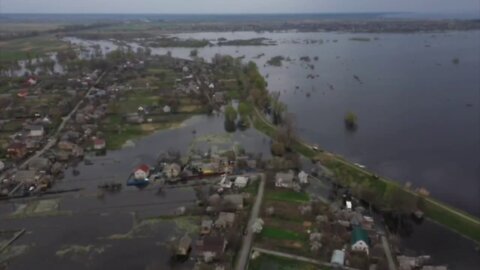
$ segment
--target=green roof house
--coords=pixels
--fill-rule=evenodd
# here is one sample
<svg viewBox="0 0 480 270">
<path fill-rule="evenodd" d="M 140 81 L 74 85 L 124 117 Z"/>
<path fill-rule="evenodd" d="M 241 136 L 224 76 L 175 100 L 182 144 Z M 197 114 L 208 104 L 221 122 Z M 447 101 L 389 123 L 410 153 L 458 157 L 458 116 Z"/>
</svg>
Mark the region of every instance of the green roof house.
<svg viewBox="0 0 480 270">
<path fill-rule="evenodd" d="M 367 232 L 360 227 L 356 226 L 355 226 L 352 231 L 351 237 L 351 247 L 352 251 L 356 251 L 365 252 L 368 256 L 369 252 L 369 238 Z"/>
</svg>

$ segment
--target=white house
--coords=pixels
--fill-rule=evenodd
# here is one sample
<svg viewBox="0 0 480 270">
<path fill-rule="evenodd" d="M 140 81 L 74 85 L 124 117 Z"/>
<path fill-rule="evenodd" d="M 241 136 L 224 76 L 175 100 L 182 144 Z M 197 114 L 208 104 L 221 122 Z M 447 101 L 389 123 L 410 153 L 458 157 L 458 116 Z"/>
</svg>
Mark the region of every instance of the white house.
<svg viewBox="0 0 480 270">
<path fill-rule="evenodd" d="M 248 178 L 249 177 L 239 176 L 235 179 L 235 186 L 238 188 L 245 188 L 247 186 L 248 182 Z"/>
<path fill-rule="evenodd" d="M 144 180 L 148 178 L 150 170 L 148 166 L 144 164 L 136 168 L 134 172 L 134 178 L 138 180 Z"/>
<path fill-rule="evenodd" d="M 163 112 L 166 113 L 170 113 L 171 111 L 171 107 L 167 105 L 166 104 L 163 108 Z"/>
<path fill-rule="evenodd" d="M 337 266 L 337 267 L 341 267 L 344 265 L 345 257 L 345 252 L 342 250 L 334 250 L 331 259 L 331 264 Z"/>
<path fill-rule="evenodd" d="M 29 136 L 32 137 L 40 137 L 44 136 L 45 132 L 44 127 L 39 125 L 37 126 L 31 126 L 30 129 Z"/>
<path fill-rule="evenodd" d="M 308 174 L 303 171 L 301 171 L 298 175 L 298 177 L 300 184 L 308 184 Z"/>
</svg>

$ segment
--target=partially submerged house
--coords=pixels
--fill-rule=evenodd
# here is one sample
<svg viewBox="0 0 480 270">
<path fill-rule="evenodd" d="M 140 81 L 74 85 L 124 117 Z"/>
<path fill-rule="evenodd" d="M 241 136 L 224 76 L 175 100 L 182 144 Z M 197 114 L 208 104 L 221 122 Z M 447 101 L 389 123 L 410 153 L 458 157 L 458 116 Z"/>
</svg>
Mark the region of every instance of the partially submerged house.
<svg viewBox="0 0 480 270">
<path fill-rule="evenodd" d="M 49 160 L 46 158 L 41 157 L 37 157 L 33 159 L 28 163 L 28 168 L 32 170 L 39 171 L 44 171 L 49 169 L 51 164 L 50 160 Z"/>
<path fill-rule="evenodd" d="M 93 141 L 93 149 L 97 151 L 100 151 L 105 149 L 106 147 L 106 143 L 105 139 L 98 138 Z"/>
<path fill-rule="evenodd" d="M 19 142 L 13 142 L 15 143 L 11 143 L 7 148 L 7 156 L 12 159 L 17 160 L 17 159 L 21 159 L 26 156 L 27 152 L 27 148 L 26 144 Z"/>
<path fill-rule="evenodd" d="M 179 256 L 187 256 L 189 253 L 191 249 L 191 246 L 192 240 L 186 233 L 181 239 L 180 237 L 179 243 L 177 249 L 176 255 Z"/>
<path fill-rule="evenodd" d="M 201 235 L 206 235 L 210 234 L 213 225 L 213 221 L 210 219 L 204 219 L 206 220 L 202 220 L 200 232 Z"/>
<path fill-rule="evenodd" d="M 216 221 L 215 222 L 215 227 L 219 229 L 224 229 L 232 227 L 235 221 L 235 213 L 225 212 L 220 212 L 218 217 Z"/>
<path fill-rule="evenodd" d="M 28 136 L 31 137 L 43 137 L 45 135 L 45 131 L 43 126 L 39 125 L 33 125 L 29 127 L 29 132 Z"/>
<path fill-rule="evenodd" d="M 293 188 L 294 184 L 294 175 L 293 171 L 288 171 L 290 172 L 284 173 L 280 172 L 275 175 L 275 185 L 276 187 L 287 188 Z"/>
<path fill-rule="evenodd" d="M 148 178 L 150 173 L 150 169 L 148 165 L 144 164 L 143 164 L 139 166 L 134 170 L 134 178 L 138 180 L 144 180 Z"/>
<path fill-rule="evenodd" d="M 341 250 L 334 250 L 332 254 L 332 255 L 330 263 L 336 267 L 342 267 L 344 266 L 345 258 L 345 251 Z"/>
<path fill-rule="evenodd" d="M 367 232 L 360 227 L 359 226 L 355 226 L 352 231 L 351 238 L 351 247 L 352 251 L 365 252 L 368 256 L 369 252 L 369 243 L 370 243 Z"/>
<path fill-rule="evenodd" d="M 203 258 L 205 262 L 211 262 L 223 255 L 225 251 L 227 245 L 227 241 L 224 237 L 218 236 L 205 236 L 204 238 L 198 241 L 197 242 L 197 248 L 198 252 Z"/>
<path fill-rule="evenodd" d="M 20 170 L 16 172 L 14 176 L 15 181 L 22 183 L 26 185 L 30 185 L 35 184 L 38 178 L 37 176 L 37 172 L 34 170 Z"/>
</svg>

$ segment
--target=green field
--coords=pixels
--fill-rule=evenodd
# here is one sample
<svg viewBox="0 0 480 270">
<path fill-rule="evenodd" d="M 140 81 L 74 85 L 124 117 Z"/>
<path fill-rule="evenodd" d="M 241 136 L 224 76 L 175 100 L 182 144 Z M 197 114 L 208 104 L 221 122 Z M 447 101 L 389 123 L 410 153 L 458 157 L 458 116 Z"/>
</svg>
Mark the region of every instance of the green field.
<svg viewBox="0 0 480 270">
<path fill-rule="evenodd" d="M 271 227 L 265 226 L 260 234 L 262 237 L 274 239 L 281 240 L 302 241 L 301 242 L 305 241 L 306 237 L 306 235 L 299 233 L 282 229 Z"/>
<path fill-rule="evenodd" d="M 49 52 L 53 52 L 67 48 L 67 43 L 64 42 L 58 39 L 53 36 L 46 35 L 42 36 L 27 38 L 23 38 L 0 42 L 0 61 L 10 61 L 26 59 L 30 57 L 35 58 L 33 57 L 42 56 Z"/>
<path fill-rule="evenodd" d="M 293 260 L 275 256 L 263 254 L 257 258 L 250 261 L 248 270 L 261 270 L 265 269 L 274 270 L 317 270 L 315 269 L 327 270 L 331 268 L 320 267 L 316 265 L 311 264 L 304 262 Z"/>
<path fill-rule="evenodd" d="M 309 195 L 306 193 L 297 192 L 288 190 L 283 191 L 267 190 L 265 195 L 266 199 L 270 200 L 281 201 L 296 203 L 308 203 L 310 200 Z"/>
</svg>

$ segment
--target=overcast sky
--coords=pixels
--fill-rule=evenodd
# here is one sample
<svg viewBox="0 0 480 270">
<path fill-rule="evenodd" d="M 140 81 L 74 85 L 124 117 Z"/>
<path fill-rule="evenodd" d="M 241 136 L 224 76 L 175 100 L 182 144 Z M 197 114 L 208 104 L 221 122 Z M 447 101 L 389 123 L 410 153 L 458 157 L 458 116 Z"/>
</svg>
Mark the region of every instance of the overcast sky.
<svg viewBox="0 0 480 270">
<path fill-rule="evenodd" d="M 480 0 L 0 0 L 0 13 L 164 13 L 283 13 L 363 12 L 408 12 L 431 13 L 480 13 Z"/>
</svg>

